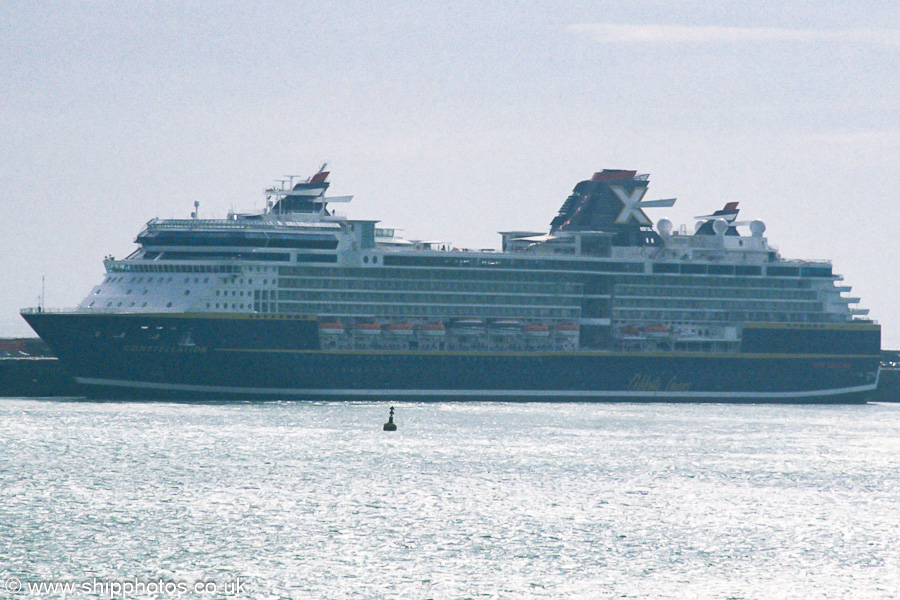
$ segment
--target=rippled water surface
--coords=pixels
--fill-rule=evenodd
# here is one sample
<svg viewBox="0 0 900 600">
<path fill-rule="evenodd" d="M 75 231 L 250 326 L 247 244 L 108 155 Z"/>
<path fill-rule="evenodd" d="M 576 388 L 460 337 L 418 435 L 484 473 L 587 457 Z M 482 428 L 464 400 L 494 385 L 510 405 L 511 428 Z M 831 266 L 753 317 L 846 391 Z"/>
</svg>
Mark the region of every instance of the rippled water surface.
<svg viewBox="0 0 900 600">
<path fill-rule="evenodd" d="M 820 407 L 781 406 L 443 403 L 397 405 L 398 432 L 382 432 L 388 405 L 372 403 L 291 403 L 216 405 L 90 403 L 0 400 L 0 598 L 10 580 L 23 586 L 15 597 L 61 597 L 65 594 L 28 592 L 28 586 L 41 581 L 95 582 L 91 590 L 68 593 L 69 598 L 148 597 L 230 597 L 227 583 L 242 581 L 237 597 L 318 599 L 595 598 L 900 598 L 900 405 Z M 221 587 L 198 595 L 154 591 L 115 595 L 95 583 L 123 581 L 210 582 Z"/>
</svg>

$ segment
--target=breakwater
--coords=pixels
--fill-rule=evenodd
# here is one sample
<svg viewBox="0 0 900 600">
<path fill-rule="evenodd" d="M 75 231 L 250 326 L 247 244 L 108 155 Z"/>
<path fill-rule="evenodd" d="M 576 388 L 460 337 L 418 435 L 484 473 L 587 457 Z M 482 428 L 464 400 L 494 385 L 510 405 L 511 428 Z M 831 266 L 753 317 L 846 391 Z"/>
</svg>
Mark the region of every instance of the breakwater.
<svg viewBox="0 0 900 600">
<path fill-rule="evenodd" d="M 0 397 L 52 397 L 79 396 L 84 394 L 74 380 L 62 367 L 57 359 L 53 357 L 22 357 L 20 358 L 0 358 Z"/>
</svg>

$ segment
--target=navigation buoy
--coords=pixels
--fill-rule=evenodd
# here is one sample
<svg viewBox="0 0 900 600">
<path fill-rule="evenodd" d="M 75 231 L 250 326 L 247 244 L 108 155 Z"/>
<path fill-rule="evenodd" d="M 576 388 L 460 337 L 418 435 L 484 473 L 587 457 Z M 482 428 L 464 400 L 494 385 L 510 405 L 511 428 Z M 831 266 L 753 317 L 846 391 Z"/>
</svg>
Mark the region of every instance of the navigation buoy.
<svg viewBox="0 0 900 600">
<path fill-rule="evenodd" d="M 390 413 L 388 421 L 384 424 L 383 429 L 385 431 L 397 431 L 397 426 L 394 422 L 394 409 L 393 405 L 390 409 Z"/>
</svg>

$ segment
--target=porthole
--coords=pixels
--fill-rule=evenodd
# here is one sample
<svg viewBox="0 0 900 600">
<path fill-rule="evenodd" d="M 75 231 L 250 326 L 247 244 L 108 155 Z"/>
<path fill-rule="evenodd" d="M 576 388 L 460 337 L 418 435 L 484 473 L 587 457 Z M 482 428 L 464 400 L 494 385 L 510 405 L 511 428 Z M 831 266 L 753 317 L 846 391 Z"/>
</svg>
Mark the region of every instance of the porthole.
<svg viewBox="0 0 900 600">
<path fill-rule="evenodd" d="M 184 292 L 184 296 L 185 294 L 186 296 L 190 294 L 190 290 L 185 290 Z"/>
<path fill-rule="evenodd" d="M 369 262 L 369 258 L 368 256 L 364 256 L 363 258 L 363 262 L 367 264 Z"/>
<path fill-rule="evenodd" d="M 172 302 L 168 302 L 166 305 L 167 308 L 172 306 Z"/>
<path fill-rule="evenodd" d="M 143 302 L 142 305 L 142 307 L 146 307 L 147 306 L 147 302 Z"/>
<path fill-rule="evenodd" d="M 378 260 L 378 258 L 377 256 L 373 256 L 372 260 L 373 264 L 377 264 Z"/>
<path fill-rule="evenodd" d="M 126 291 L 126 295 L 129 295 L 132 291 L 131 289 L 127 289 Z"/>
</svg>

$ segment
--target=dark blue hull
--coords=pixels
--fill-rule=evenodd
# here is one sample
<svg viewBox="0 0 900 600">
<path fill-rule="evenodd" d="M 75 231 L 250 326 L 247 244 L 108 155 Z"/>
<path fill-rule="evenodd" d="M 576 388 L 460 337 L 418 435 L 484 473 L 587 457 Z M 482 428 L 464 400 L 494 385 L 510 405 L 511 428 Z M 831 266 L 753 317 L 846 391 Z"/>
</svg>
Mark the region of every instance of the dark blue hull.
<svg viewBox="0 0 900 600">
<path fill-rule="evenodd" d="M 197 400 L 260 399 L 437 400 L 738 402 L 863 403 L 876 388 L 880 357 L 878 348 L 871 352 L 837 353 L 802 353 L 746 352 L 731 354 L 662 352 L 646 353 L 602 352 L 457 352 L 320 350 L 315 319 L 266 315 L 230 316 L 61 314 L 39 313 L 23 315 L 92 397 Z"/>
</svg>

